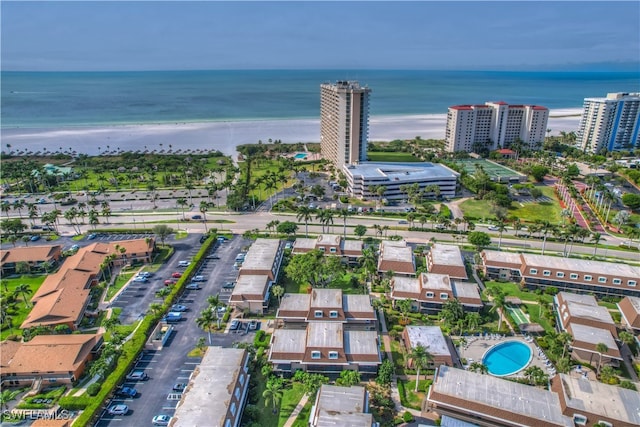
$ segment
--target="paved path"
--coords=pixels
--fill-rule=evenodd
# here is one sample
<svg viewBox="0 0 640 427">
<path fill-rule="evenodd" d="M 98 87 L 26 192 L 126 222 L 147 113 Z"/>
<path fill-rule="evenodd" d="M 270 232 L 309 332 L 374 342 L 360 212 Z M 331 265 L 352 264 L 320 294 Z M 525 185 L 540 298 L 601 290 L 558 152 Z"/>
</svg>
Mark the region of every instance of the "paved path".
<svg viewBox="0 0 640 427">
<path fill-rule="evenodd" d="M 301 411 L 306 404 L 308 400 L 308 394 L 305 393 L 294 409 L 293 411 L 287 420 L 284 425 L 284 427 L 291 427 L 294 423 L 298 416 Z"/>
</svg>

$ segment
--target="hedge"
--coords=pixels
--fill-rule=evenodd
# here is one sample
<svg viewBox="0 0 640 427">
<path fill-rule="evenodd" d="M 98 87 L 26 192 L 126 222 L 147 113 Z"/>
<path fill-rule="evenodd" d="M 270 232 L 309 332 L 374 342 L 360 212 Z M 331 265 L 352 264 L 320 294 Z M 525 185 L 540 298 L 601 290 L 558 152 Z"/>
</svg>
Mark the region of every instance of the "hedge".
<svg viewBox="0 0 640 427">
<path fill-rule="evenodd" d="M 137 356 L 143 350 L 149 335 L 153 330 L 163 314 L 182 291 L 187 279 L 192 275 L 204 254 L 206 254 L 217 237 L 214 233 L 205 241 L 195 257 L 196 262 L 191 264 L 166 298 L 162 306 L 163 311 L 155 314 L 151 313 L 142 320 L 132 338 L 122 345 L 122 355 L 118 358 L 116 366 L 109 376 L 105 379 L 99 392 L 94 398 L 85 393 L 79 397 L 67 396 L 61 398 L 59 404 L 63 409 L 72 410 L 82 410 L 81 414 L 74 420 L 73 425 L 80 426 L 91 425 L 114 389 L 123 382 L 128 372 L 133 368 Z"/>
</svg>

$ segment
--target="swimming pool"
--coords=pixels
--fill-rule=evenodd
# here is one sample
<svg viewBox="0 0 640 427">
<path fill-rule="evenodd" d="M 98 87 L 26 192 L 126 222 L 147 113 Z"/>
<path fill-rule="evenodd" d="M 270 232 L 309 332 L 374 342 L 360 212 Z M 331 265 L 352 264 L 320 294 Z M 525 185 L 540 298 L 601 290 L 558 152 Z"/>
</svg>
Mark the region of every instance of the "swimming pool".
<svg viewBox="0 0 640 427">
<path fill-rule="evenodd" d="M 506 376 L 514 374 L 525 368 L 530 362 L 532 358 L 532 350 L 528 345 L 519 341 L 509 341 L 497 344 L 487 350 L 482 359 L 484 365 L 487 366 L 489 373 L 495 376 Z"/>
<path fill-rule="evenodd" d="M 306 153 L 299 153 L 295 154 L 294 158 L 297 159 L 304 159 L 308 156 L 307 155 Z"/>
</svg>

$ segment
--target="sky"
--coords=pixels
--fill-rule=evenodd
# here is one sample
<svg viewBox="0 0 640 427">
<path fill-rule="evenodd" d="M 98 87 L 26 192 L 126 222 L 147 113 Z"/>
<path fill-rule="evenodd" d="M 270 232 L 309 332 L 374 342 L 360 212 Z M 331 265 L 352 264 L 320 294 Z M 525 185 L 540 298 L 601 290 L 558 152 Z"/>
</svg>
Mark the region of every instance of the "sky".
<svg viewBox="0 0 640 427">
<path fill-rule="evenodd" d="M 3 0 L 0 4 L 1 70 L 28 71 L 85 71 L 223 69 L 391 69 L 494 70 L 585 69 L 637 71 L 640 67 L 640 2 L 635 0 L 616 2 L 571 1 L 567 2 L 535 1 L 462 2 L 412 1 L 408 2 L 386 1 L 315 2 L 307 1 L 233 1 L 138 1 L 80 1 L 16 2 Z"/>
</svg>

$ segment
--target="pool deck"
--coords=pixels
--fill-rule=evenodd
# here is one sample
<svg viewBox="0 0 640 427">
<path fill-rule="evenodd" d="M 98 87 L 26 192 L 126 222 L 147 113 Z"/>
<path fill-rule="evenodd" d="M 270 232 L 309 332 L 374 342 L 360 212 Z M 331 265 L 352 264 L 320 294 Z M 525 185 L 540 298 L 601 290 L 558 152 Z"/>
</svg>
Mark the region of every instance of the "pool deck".
<svg viewBox="0 0 640 427">
<path fill-rule="evenodd" d="M 501 338 L 490 335 L 485 337 L 464 337 L 467 341 L 466 348 L 459 349 L 461 358 L 467 359 L 467 366 L 474 362 L 482 362 L 482 358 L 488 349 L 497 344 L 509 341 L 516 341 L 521 342 L 529 346 L 532 351 L 532 358 L 530 364 L 526 366 L 520 372 L 506 377 L 514 377 L 523 376 L 524 369 L 531 365 L 537 366 L 543 369 L 546 373 L 550 374 L 549 367 L 541 354 L 540 356 L 534 341 L 529 342 L 522 336 L 508 336 Z"/>
</svg>

